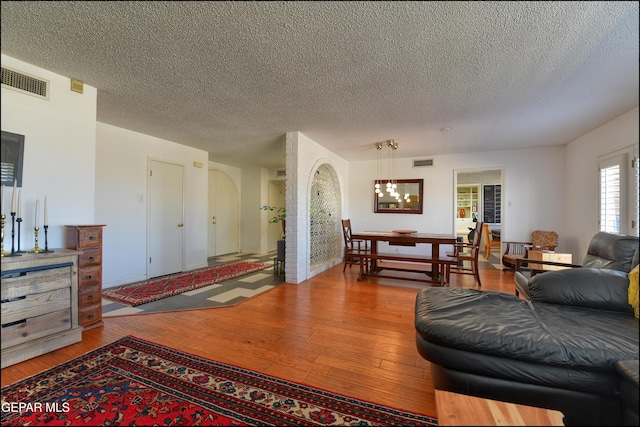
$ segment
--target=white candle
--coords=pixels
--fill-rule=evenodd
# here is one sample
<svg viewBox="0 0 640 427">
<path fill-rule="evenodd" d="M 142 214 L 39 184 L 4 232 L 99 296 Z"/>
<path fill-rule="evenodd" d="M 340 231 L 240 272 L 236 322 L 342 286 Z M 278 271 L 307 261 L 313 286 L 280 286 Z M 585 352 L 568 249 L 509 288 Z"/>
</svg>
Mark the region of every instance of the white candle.
<svg viewBox="0 0 640 427">
<path fill-rule="evenodd" d="M 17 214 L 17 218 L 21 218 L 21 189 L 19 189 L 18 192 L 18 201 Z"/>
<path fill-rule="evenodd" d="M 45 195 L 44 202 L 44 226 L 48 226 L 48 219 L 47 202 L 47 198 Z"/>
<path fill-rule="evenodd" d="M 16 212 L 16 202 L 17 184 L 17 180 L 14 180 L 14 184 L 12 196 L 11 211 L 9 212 L 14 213 Z"/>
<path fill-rule="evenodd" d="M 35 223 L 34 227 L 38 227 L 39 211 L 39 199 L 36 200 L 35 217 Z"/>
</svg>

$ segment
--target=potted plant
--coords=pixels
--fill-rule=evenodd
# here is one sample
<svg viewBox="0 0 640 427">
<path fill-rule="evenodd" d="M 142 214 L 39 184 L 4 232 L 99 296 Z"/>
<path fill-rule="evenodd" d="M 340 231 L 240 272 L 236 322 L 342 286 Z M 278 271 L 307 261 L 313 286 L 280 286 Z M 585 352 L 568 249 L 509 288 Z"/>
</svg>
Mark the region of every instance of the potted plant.
<svg viewBox="0 0 640 427">
<path fill-rule="evenodd" d="M 269 223 L 275 223 L 282 222 L 282 238 L 284 239 L 285 235 L 286 217 L 286 207 L 277 207 L 265 205 L 260 209 L 267 211 L 275 212 L 275 215 L 269 219 Z"/>
</svg>

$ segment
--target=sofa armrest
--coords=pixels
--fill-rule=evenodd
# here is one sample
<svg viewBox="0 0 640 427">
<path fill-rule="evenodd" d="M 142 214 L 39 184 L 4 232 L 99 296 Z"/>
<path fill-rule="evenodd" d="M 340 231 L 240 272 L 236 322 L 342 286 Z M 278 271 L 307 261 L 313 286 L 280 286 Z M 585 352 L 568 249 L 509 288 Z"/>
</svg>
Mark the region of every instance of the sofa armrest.
<svg viewBox="0 0 640 427">
<path fill-rule="evenodd" d="M 628 291 L 629 281 L 627 273 L 615 270 L 587 268 L 578 268 L 546 272 L 533 276 L 529 282 L 529 297 L 531 301 L 577 306 L 596 309 L 628 313 L 633 315 L 633 309 L 628 300 Z"/>
<path fill-rule="evenodd" d="M 523 295 L 525 299 L 529 299 L 529 286 L 531 278 L 538 274 L 556 270 L 548 270 L 535 268 L 531 268 L 529 263 L 544 265 L 550 265 L 571 268 L 581 268 L 583 265 L 557 262 L 553 261 L 537 260 L 526 258 L 516 259 L 516 265 L 514 273 L 514 279 L 515 283 L 516 295 Z"/>
</svg>

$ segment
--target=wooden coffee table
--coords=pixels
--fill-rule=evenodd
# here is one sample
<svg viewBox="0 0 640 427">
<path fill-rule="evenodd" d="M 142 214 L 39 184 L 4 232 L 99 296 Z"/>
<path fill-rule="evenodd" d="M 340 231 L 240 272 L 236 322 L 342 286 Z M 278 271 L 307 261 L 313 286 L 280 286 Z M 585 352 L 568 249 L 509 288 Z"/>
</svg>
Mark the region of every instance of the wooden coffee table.
<svg viewBox="0 0 640 427">
<path fill-rule="evenodd" d="M 435 389 L 438 425 L 443 426 L 557 426 L 563 426 L 563 414 L 559 411 L 522 405 L 455 393 Z"/>
</svg>

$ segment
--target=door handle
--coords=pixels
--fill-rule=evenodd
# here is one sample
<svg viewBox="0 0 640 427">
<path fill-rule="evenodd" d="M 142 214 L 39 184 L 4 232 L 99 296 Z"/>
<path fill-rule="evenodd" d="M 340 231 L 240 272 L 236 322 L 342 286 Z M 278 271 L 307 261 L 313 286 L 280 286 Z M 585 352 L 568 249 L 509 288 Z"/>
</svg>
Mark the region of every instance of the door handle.
<svg viewBox="0 0 640 427">
<path fill-rule="evenodd" d="M 217 224 L 215 215 L 213 218 L 212 216 L 212 224 Z"/>
<path fill-rule="evenodd" d="M 183 225 L 184 224 L 180 223 L 179 222 L 178 227 L 183 227 Z"/>
</svg>

